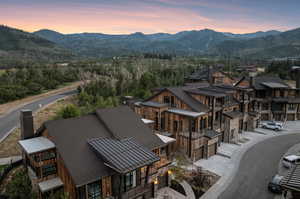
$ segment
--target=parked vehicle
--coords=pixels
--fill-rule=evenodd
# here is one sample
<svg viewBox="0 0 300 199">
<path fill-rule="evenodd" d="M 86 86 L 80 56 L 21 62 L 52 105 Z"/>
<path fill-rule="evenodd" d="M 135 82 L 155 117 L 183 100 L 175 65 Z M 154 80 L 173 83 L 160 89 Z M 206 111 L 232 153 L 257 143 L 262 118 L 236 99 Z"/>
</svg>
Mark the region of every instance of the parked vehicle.
<svg viewBox="0 0 300 199">
<path fill-rule="evenodd" d="M 300 156 L 294 155 L 290 155 L 285 157 L 284 157 L 282 161 L 283 166 L 287 168 L 290 168 L 295 164 L 299 162 L 300 162 Z"/>
<path fill-rule="evenodd" d="M 268 187 L 269 191 L 270 191 L 277 194 L 281 194 L 282 192 L 282 188 L 280 184 L 280 183 L 283 178 L 283 176 L 281 176 L 277 174 L 278 175 L 275 175 L 272 179 L 270 183 L 269 181 Z"/>
<path fill-rule="evenodd" d="M 279 131 L 283 129 L 283 123 L 279 122 L 276 122 L 272 121 L 270 122 L 266 122 L 262 123 L 262 128 L 270 129 L 272 130 Z"/>
</svg>

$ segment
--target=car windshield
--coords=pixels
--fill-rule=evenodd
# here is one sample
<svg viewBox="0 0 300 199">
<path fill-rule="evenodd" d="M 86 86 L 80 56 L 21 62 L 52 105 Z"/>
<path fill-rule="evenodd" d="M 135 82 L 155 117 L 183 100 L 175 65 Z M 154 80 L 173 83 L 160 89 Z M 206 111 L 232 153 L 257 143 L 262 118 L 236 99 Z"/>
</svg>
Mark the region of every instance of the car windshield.
<svg viewBox="0 0 300 199">
<path fill-rule="evenodd" d="M 276 177 L 275 175 L 272 181 L 273 184 L 279 185 L 281 180 L 282 180 L 283 177 L 281 176 L 276 175 Z"/>
</svg>

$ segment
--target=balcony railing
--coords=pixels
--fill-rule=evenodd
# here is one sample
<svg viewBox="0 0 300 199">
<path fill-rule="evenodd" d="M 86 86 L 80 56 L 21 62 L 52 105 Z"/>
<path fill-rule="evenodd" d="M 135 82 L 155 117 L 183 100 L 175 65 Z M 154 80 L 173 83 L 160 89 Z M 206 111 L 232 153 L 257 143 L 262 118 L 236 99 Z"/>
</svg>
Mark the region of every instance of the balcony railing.
<svg viewBox="0 0 300 199">
<path fill-rule="evenodd" d="M 123 194 L 124 195 L 128 196 L 125 198 L 135 198 L 140 195 L 142 195 L 147 192 L 151 190 L 151 185 L 149 184 L 144 184 L 146 185 L 141 185 L 134 188 L 130 190 Z"/>
</svg>

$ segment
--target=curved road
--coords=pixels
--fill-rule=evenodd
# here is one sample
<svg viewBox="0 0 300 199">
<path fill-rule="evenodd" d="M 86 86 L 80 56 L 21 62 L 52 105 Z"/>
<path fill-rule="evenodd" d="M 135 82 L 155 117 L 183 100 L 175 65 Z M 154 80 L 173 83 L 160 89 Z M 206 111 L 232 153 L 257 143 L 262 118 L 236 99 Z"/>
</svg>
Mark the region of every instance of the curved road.
<svg viewBox="0 0 300 199">
<path fill-rule="evenodd" d="M 277 136 L 258 143 L 249 149 L 244 155 L 240 163 L 239 168 L 232 181 L 228 186 L 224 192 L 217 198 L 222 199 L 274 199 L 275 195 L 269 192 L 267 188 L 267 183 L 271 180 L 272 176 L 276 174 L 278 170 L 278 164 L 281 158 L 289 148 L 298 143 L 300 143 L 300 134 L 288 134 L 290 135 Z"/>
<path fill-rule="evenodd" d="M 43 106 L 47 105 L 57 100 L 77 93 L 76 89 L 71 91 L 69 91 L 51 96 L 35 101 L 17 109 L 5 115 L 0 117 L 0 142 L 3 140 L 12 129 L 19 125 L 19 120 L 20 110 L 25 109 L 29 109 L 33 111 L 33 112 L 37 111 L 40 107 L 40 103 Z"/>
</svg>

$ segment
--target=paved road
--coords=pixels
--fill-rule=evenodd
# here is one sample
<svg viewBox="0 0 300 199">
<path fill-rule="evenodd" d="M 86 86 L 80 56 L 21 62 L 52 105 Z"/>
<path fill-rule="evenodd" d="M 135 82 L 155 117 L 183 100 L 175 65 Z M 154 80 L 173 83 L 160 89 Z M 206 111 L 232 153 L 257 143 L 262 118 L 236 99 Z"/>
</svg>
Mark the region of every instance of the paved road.
<svg viewBox="0 0 300 199">
<path fill-rule="evenodd" d="M 11 112 L 10 113 L 0 117 L 0 142 L 7 134 L 7 133 L 15 127 L 19 125 L 19 118 L 20 110 L 25 109 L 30 109 L 35 112 L 36 111 L 40 108 L 40 103 L 43 107 L 44 106 L 53 102 L 64 97 L 72 95 L 76 93 L 77 92 L 76 90 L 72 90 L 72 91 L 65 92 L 60 94 L 58 94 L 41 99 L 34 102 L 26 105 L 15 110 Z"/>
<path fill-rule="evenodd" d="M 278 169 L 278 164 L 281 158 L 289 148 L 296 144 L 300 142 L 300 134 L 290 134 L 271 138 L 264 141 L 260 142 L 246 152 L 243 157 L 240 164 L 239 169 L 236 174 L 233 180 L 222 194 L 217 198 L 222 199 L 273 199 L 275 195 L 271 193 L 267 190 L 267 185 L 273 175 L 277 173 Z"/>
</svg>

